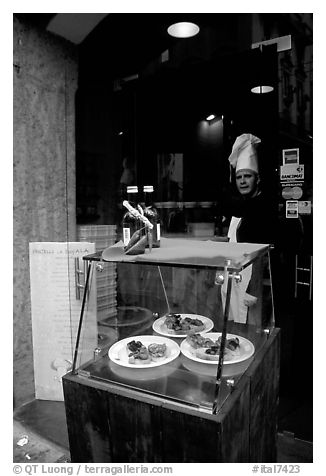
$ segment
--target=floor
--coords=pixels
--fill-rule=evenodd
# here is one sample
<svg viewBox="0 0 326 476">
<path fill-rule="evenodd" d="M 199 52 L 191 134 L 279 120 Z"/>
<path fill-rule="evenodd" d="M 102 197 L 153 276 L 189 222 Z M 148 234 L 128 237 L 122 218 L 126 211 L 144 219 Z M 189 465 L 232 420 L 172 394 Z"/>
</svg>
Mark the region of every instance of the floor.
<svg viewBox="0 0 326 476">
<path fill-rule="evenodd" d="M 64 402 L 59 402 L 35 400 L 17 409 L 14 413 L 13 436 L 13 463 L 64 463 L 70 461 L 69 445 L 65 415 Z M 306 463 L 313 462 L 312 423 L 312 408 L 306 403 L 302 405 L 293 405 L 293 400 L 280 398 L 280 411 L 278 441 L 278 455 L 277 462 L 284 463 Z"/>
<path fill-rule="evenodd" d="M 28 462 L 32 463 L 40 462 L 45 463 L 66 462 L 70 461 L 70 457 L 68 437 L 65 414 L 64 403 L 60 402 L 37 400 L 31 402 L 22 406 L 15 410 L 14 414 L 13 433 L 14 437 L 13 448 L 13 461 L 16 463 Z"/>
</svg>

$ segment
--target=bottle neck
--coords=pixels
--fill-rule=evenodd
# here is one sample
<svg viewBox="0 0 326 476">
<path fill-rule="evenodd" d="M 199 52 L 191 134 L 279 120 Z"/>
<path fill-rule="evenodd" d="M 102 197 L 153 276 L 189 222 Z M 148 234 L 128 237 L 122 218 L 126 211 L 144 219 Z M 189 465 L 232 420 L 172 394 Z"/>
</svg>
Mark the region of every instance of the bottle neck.
<svg viewBox="0 0 326 476">
<path fill-rule="evenodd" d="M 138 194 L 136 193 L 127 193 L 127 201 L 128 201 L 130 205 L 135 205 L 137 202 L 137 198 Z"/>
</svg>

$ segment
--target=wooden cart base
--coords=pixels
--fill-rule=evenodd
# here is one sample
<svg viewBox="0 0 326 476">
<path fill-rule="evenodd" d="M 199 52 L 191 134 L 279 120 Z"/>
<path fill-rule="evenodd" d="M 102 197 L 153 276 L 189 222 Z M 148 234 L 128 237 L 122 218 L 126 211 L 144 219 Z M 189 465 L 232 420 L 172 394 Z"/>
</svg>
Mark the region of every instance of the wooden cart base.
<svg viewBox="0 0 326 476">
<path fill-rule="evenodd" d="M 71 458 L 72 462 L 165 463 L 276 462 L 280 332 L 275 328 L 263 348 L 256 354 L 254 359 L 216 416 L 155 396 L 139 392 L 133 389 L 95 380 L 77 375 L 67 374 L 63 379 L 66 415 L 68 429 Z"/>
</svg>

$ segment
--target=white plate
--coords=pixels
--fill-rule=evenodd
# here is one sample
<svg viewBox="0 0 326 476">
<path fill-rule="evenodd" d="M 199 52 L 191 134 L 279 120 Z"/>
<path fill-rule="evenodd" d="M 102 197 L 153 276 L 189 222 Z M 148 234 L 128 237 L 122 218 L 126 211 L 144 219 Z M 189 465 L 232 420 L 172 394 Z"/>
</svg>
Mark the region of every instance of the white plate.
<svg viewBox="0 0 326 476">
<path fill-rule="evenodd" d="M 167 328 L 167 327 L 164 323 L 167 316 L 164 316 L 156 320 L 155 320 L 152 326 L 153 330 L 161 335 L 176 338 L 182 338 L 187 337 L 188 333 L 182 334 L 178 334 L 171 330 Z M 206 328 L 198 334 L 200 334 L 208 332 L 215 326 L 212 320 L 204 316 L 193 314 L 189 314 L 175 313 L 181 316 L 181 318 L 189 317 L 192 319 L 198 319 L 202 321 Z"/>
<path fill-rule="evenodd" d="M 108 354 L 109 358 L 115 363 L 124 367 L 140 369 L 150 368 L 157 367 L 164 365 L 172 361 L 177 358 L 180 353 L 180 349 L 179 345 L 175 342 L 171 340 L 160 336 L 144 335 L 142 336 L 134 336 L 126 338 L 117 342 L 110 347 Z M 163 344 L 165 343 L 167 347 L 167 356 L 164 360 L 157 362 L 153 361 L 147 364 L 141 365 L 141 366 L 129 363 L 128 358 L 129 351 L 126 344 L 134 340 L 142 342 L 142 344 L 148 347 L 148 345 L 154 343 Z"/>
<path fill-rule="evenodd" d="M 187 358 L 182 354 L 182 365 L 188 370 L 194 373 L 215 378 L 217 370 L 217 365 L 214 366 L 210 365 L 204 365 L 209 361 L 196 362 Z M 252 355 L 251 357 L 242 362 L 237 363 L 229 362 L 229 365 L 223 365 L 222 373 L 222 377 L 226 378 L 230 377 L 234 377 L 244 373 L 245 370 L 247 369 L 254 357 Z"/>
<path fill-rule="evenodd" d="M 133 368 L 122 367 L 118 365 L 112 361 L 109 362 L 110 370 L 119 377 L 131 381 L 143 381 L 147 382 L 160 379 L 165 379 L 174 372 L 180 366 L 176 360 L 168 365 L 163 365 L 160 367 L 148 368 L 144 368 L 144 366 L 134 365 L 133 364 Z"/>
<path fill-rule="evenodd" d="M 239 350 L 239 354 L 228 359 L 224 359 L 223 364 L 232 364 L 244 361 L 253 355 L 255 351 L 254 345 L 248 340 L 240 336 L 232 334 L 227 334 L 227 338 L 238 338 L 240 343 Z M 180 348 L 183 355 L 188 358 L 194 361 L 207 364 L 213 365 L 217 365 L 219 361 L 212 361 L 201 359 L 196 356 L 196 351 L 185 339 L 181 344 Z M 215 341 L 221 336 L 221 333 L 208 333 L 204 336 Z"/>
</svg>

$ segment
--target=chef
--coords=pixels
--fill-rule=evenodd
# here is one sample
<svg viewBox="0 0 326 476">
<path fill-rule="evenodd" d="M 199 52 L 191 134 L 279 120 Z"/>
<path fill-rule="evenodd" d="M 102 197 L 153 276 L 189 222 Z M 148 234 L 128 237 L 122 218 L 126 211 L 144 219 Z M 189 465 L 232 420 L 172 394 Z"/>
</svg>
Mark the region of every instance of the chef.
<svg viewBox="0 0 326 476">
<path fill-rule="evenodd" d="M 232 151 L 228 159 L 231 166 L 235 171 L 235 179 L 238 196 L 236 200 L 230 205 L 229 210 L 231 215 L 231 219 L 228 231 L 229 242 L 264 243 L 268 244 L 273 242 L 273 235 L 271 215 L 271 201 L 265 197 L 260 188 L 260 181 L 257 151 L 257 147 L 261 140 L 252 134 L 246 133 L 237 137 L 232 148 Z M 240 283 L 233 280 L 229 315 L 229 319 L 242 323 L 247 323 L 248 307 L 255 305 L 257 301 L 256 297 L 248 293 L 248 287 L 252 274 L 252 266 L 249 266 L 241 272 L 242 279 Z M 225 303 L 227 282 L 225 282 L 222 288 L 222 298 Z"/>
</svg>

